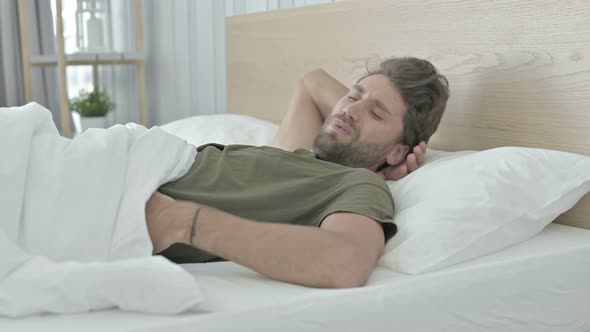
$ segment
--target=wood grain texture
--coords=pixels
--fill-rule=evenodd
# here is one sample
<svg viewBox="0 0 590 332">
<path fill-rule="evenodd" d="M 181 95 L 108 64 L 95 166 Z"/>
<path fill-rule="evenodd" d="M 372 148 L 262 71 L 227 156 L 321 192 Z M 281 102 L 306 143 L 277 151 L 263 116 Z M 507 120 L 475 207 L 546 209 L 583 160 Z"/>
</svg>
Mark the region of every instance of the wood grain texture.
<svg viewBox="0 0 590 332">
<path fill-rule="evenodd" d="M 278 123 L 287 107 L 294 84 L 307 70 L 322 67 L 347 84 L 353 83 L 364 72 L 366 67 L 390 56 L 415 56 L 429 59 L 450 80 L 451 96 L 446 113 L 437 132 L 430 142 L 430 148 L 446 150 L 479 150 L 502 146 L 538 147 L 590 155 L 590 6 L 587 1 L 518 1 L 466 0 L 462 1 L 365 0 L 361 1 L 345 1 L 273 12 L 226 18 L 228 81 L 228 108 L 230 112 L 248 114 Z M 590 195 L 587 195 L 576 207 L 558 218 L 558 222 L 590 229 Z"/>
<path fill-rule="evenodd" d="M 66 65 L 65 46 L 63 32 L 63 21 L 62 0 L 56 0 L 56 33 L 57 55 L 57 59 L 59 79 L 60 110 L 61 116 L 61 134 L 66 137 L 72 137 L 70 118 L 69 101 L 67 93 L 67 84 Z"/>
<path fill-rule="evenodd" d="M 26 0 L 19 0 L 18 4 L 19 26 L 20 37 L 21 45 L 21 57 L 23 74 L 24 88 L 25 102 L 28 103 L 32 101 L 32 88 L 31 79 L 30 56 L 30 48 L 28 40 L 29 40 L 28 35 L 29 35 L 28 28 L 27 16 L 26 7 Z"/>
</svg>

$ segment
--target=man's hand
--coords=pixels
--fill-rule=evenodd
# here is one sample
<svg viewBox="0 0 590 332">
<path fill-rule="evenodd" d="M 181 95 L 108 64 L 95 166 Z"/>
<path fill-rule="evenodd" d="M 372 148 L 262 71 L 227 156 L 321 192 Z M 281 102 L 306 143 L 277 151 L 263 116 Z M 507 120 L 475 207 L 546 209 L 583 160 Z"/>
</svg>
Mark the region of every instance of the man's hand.
<svg viewBox="0 0 590 332">
<path fill-rule="evenodd" d="M 188 242 L 190 233 L 191 221 L 196 209 L 198 205 L 191 202 L 177 201 L 166 195 L 156 192 L 154 192 L 146 204 L 145 212 L 148 230 L 153 246 L 153 253 L 158 253 L 164 250 L 174 243 L 179 242 Z"/>
<path fill-rule="evenodd" d="M 425 142 L 421 142 L 418 146 L 415 146 L 412 153 L 408 154 L 405 160 L 401 163 L 397 165 L 393 166 L 388 166 L 378 171 L 376 174 L 385 180 L 399 180 L 417 169 L 425 162 L 426 144 Z"/>
</svg>

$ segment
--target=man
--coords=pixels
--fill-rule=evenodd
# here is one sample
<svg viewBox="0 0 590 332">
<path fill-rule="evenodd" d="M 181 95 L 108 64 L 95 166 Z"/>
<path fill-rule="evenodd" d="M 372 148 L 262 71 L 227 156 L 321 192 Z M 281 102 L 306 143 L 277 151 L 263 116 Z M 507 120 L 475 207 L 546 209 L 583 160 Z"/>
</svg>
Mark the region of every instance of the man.
<svg viewBox="0 0 590 332">
<path fill-rule="evenodd" d="M 146 207 L 146 218 L 155 251 L 177 262 L 205 262 L 222 258 L 236 262 L 278 280 L 314 287 L 357 287 L 365 284 L 383 250 L 385 242 L 395 234 L 396 228 L 393 222 L 393 201 L 383 179 L 400 179 L 424 162 L 425 144 L 438 126 L 449 96 L 447 80 L 427 61 L 414 58 L 393 58 L 383 62 L 376 70 L 370 72 L 349 89 L 320 69 L 307 74 L 298 82 L 288 111 L 275 138 L 274 147 L 225 146 L 207 145 L 200 148 L 191 170 L 181 179 L 164 185 L 149 200 Z"/>
</svg>

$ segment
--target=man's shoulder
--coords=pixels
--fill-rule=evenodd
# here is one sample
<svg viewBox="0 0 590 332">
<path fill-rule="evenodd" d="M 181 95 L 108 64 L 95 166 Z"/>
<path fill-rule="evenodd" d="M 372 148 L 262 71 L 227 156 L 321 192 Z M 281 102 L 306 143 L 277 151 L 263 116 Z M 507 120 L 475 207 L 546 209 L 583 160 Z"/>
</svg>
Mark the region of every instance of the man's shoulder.
<svg viewBox="0 0 590 332">
<path fill-rule="evenodd" d="M 368 169 L 364 168 L 349 168 L 350 172 L 350 180 L 354 180 L 357 182 L 371 184 L 376 186 L 381 187 L 387 188 L 385 181 L 374 172 Z"/>
</svg>

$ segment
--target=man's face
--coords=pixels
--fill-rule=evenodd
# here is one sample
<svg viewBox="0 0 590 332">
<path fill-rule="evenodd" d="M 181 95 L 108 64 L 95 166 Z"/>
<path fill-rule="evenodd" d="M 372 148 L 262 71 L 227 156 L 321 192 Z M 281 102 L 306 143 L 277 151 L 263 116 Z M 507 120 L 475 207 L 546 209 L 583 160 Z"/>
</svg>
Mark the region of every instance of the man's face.
<svg viewBox="0 0 590 332">
<path fill-rule="evenodd" d="M 394 160 L 398 162 L 406 155 L 399 150 L 404 148 L 398 141 L 401 136 L 403 128 L 403 119 L 405 112 L 405 106 L 402 98 L 398 90 L 385 75 L 378 74 L 367 77 L 351 88 L 346 96 L 340 99 L 334 108 L 331 115 L 324 124 L 314 142 L 313 150 L 319 159 L 337 163 L 351 167 L 360 167 L 375 170 L 386 162 Z"/>
</svg>

